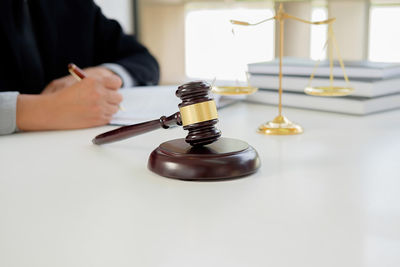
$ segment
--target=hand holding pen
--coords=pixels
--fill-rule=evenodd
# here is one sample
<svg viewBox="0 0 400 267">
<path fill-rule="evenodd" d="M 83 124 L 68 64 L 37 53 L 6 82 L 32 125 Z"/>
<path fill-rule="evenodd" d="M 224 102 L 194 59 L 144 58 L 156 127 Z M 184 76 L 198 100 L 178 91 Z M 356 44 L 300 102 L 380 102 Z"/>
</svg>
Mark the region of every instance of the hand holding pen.
<svg viewBox="0 0 400 267">
<path fill-rule="evenodd" d="M 118 110 L 122 97 L 118 90 L 121 86 L 122 82 L 120 78 L 116 75 L 111 75 L 106 72 L 102 75 L 98 76 L 86 69 L 88 77 L 78 82 L 71 75 L 52 81 L 40 95 L 27 95 L 21 94 L 18 98 L 17 124 L 19 129 L 28 131 L 35 130 L 49 130 L 70 129 L 85 128 L 104 125 L 109 123 L 113 116 Z"/>
<path fill-rule="evenodd" d="M 85 78 L 87 77 L 87 76 L 83 70 L 74 64 L 72 63 L 71 62 L 68 66 L 68 69 L 70 73 L 76 80 L 80 81 Z M 119 108 L 120 110 L 124 110 L 123 106 L 120 103 Z"/>
</svg>

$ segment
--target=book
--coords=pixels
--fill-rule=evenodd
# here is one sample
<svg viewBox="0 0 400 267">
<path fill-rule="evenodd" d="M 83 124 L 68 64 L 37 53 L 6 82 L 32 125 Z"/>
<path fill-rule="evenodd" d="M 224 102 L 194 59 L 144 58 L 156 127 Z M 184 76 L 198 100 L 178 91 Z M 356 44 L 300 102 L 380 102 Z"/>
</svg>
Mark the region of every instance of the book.
<svg viewBox="0 0 400 267">
<path fill-rule="evenodd" d="M 400 108 L 400 93 L 371 98 L 363 97 L 328 97 L 312 96 L 297 92 L 283 94 L 282 101 L 283 106 L 302 108 L 316 110 L 326 111 L 356 115 L 365 115 L 369 114 L 393 109 Z M 278 103 L 278 94 L 276 90 L 259 90 L 258 92 L 247 97 L 247 101 L 266 104 L 277 105 Z"/>
<path fill-rule="evenodd" d="M 349 78 L 369 78 L 382 79 L 396 76 L 400 76 L 400 64 L 396 63 L 370 62 L 371 61 L 344 61 L 346 73 Z M 292 75 L 309 76 L 312 74 L 317 62 L 309 59 L 293 58 L 288 57 L 283 59 L 282 71 L 283 75 Z M 248 64 L 248 72 L 252 74 L 269 74 L 275 75 L 279 74 L 279 60 L 273 60 L 273 61 L 253 63 Z M 315 76 L 329 77 L 330 73 L 330 68 L 329 61 L 321 61 L 315 73 Z M 340 66 L 338 61 L 334 61 L 333 74 L 336 77 L 343 77 L 343 71 Z"/>
<path fill-rule="evenodd" d="M 354 88 L 352 96 L 368 97 L 370 98 L 400 92 L 400 75 L 399 77 L 387 79 L 375 79 L 365 78 L 351 79 L 349 85 Z M 279 87 L 279 77 L 274 75 L 250 74 L 249 81 L 252 86 L 265 89 L 273 89 L 277 90 Z M 282 81 L 283 85 L 283 90 L 285 91 L 304 92 L 305 87 L 309 85 L 310 77 L 300 76 L 284 76 Z M 312 81 L 311 86 L 329 86 L 330 82 L 329 78 L 315 77 Z M 347 83 L 342 79 L 334 79 L 334 86 L 347 86 Z"/>
</svg>

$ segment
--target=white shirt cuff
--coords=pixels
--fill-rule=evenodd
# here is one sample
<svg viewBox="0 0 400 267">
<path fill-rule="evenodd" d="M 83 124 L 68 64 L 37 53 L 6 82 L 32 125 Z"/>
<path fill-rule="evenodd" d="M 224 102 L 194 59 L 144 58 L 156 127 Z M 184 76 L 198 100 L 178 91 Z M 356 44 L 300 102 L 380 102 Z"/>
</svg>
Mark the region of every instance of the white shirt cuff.
<svg viewBox="0 0 400 267">
<path fill-rule="evenodd" d="M 136 85 L 136 81 L 135 80 L 124 67 L 118 64 L 112 63 L 106 63 L 101 65 L 107 68 L 119 76 L 122 80 L 123 84 L 122 86 L 123 88 L 132 87 Z"/>
<path fill-rule="evenodd" d="M 10 134 L 15 132 L 16 130 L 17 132 L 16 116 L 17 98 L 19 94 L 19 92 L 3 92 L 1 93 L 0 94 L 0 135 Z"/>
</svg>

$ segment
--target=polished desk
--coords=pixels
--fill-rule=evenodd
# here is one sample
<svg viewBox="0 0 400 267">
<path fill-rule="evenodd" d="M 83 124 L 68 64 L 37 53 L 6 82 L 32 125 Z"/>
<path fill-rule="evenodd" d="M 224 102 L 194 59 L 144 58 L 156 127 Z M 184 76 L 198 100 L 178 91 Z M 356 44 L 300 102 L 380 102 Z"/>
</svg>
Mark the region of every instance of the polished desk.
<svg viewBox="0 0 400 267">
<path fill-rule="evenodd" d="M 151 173 L 146 167 L 149 154 L 160 142 L 186 136 L 182 129 L 161 130 L 109 145 L 95 146 L 90 143 L 95 135 L 114 128 L 110 126 L 83 130 L 25 133 L 0 137 L 0 267 L 61 267 L 116 266 L 155 267 L 267 267 L 399 267 L 400 261 L 400 110 L 362 117 L 286 108 L 283 113 L 305 128 L 304 134 L 296 136 L 264 136 L 256 133 L 257 125 L 276 116 L 277 108 L 243 102 L 221 109 L 219 126 L 224 136 L 246 140 L 257 149 L 262 161 L 262 168 L 255 174 L 243 179 L 220 182 L 186 182 L 164 178 Z"/>
</svg>

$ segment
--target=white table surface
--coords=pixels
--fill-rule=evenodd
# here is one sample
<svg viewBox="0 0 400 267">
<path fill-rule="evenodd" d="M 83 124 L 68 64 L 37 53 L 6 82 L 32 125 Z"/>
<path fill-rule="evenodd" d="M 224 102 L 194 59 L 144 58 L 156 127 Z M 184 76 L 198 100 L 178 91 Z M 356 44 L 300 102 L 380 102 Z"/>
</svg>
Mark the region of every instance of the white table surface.
<svg viewBox="0 0 400 267">
<path fill-rule="evenodd" d="M 257 125 L 276 116 L 276 107 L 240 103 L 221 110 L 219 127 L 225 136 L 245 140 L 259 151 L 263 167 L 255 174 L 243 179 L 221 182 L 186 182 L 164 178 L 154 174 L 146 168 L 149 153 L 162 142 L 187 135 L 182 129 L 160 130 L 120 142 L 99 147 L 91 144 L 91 140 L 95 135 L 113 128 L 109 126 L 84 130 L 26 133 L 0 137 L 0 266 L 5 267 L 86 267 L 91 266 L 184 267 L 330 267 L 399 267 L 400 261 L 400 110 L 362 117 L 284 108 L 284 115 L 303 126 L 306 133 L 296 136 L 264 136 L 256 133 Z"/>
</svg>

